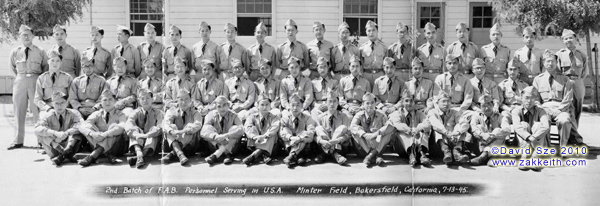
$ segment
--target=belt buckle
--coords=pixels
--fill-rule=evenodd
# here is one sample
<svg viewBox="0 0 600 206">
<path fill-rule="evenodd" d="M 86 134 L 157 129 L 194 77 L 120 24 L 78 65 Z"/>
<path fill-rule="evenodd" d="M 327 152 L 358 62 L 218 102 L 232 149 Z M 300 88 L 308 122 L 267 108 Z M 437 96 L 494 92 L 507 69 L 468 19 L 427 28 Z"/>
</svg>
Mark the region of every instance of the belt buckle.
<svg viewBox="0 0 600 206">
<path fill-rule="evenodd" d="M 28 73 L 24 76 L 28 77 L 32 77 L 34 75 L 30 73 Z"/>
<path fill-rule="evenodd" d="M 434 71 L 430 69 L 430 70 L 427 71 L 430 73 L 434 73 Z"/>
</svg>

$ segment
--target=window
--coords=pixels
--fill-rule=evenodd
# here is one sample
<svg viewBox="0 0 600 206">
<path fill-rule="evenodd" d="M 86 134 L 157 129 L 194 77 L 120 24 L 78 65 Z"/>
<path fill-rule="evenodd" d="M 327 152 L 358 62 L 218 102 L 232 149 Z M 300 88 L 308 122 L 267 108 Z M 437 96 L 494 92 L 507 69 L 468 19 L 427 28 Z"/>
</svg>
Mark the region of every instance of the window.
<svg viewBox="0 0 600 206">
<path fill-rule="evenodd" d="M 253 36 L 255 27 L 261 22 L 263 22 L 267 28 L 267 35 L 270 36 L 272 35 L 272 4 L 271 0 L 237 0 L 237 19 L 238 35 L 243 36 Z"/>
<path fill-rule="evenodd" d="M 164 26 L 163 0 L 130 0 L 130 28 L 133 32 L 132 36 L 143 36 L 146 23 L 150 23 L 155 26 L 156 31 L 158 36 L 162 35 Z"/>
<path fill-rule="evenodd" d="M 485 6 L 474 5 L 472 8 L 472 28 L 491 28 L 493 25 L 494 14 L 492 10 L 492 7 L 490 6 L 485 5 Z"/>
<path fill-rule="evenodd" d="M 348 23 L 352 35 L 361 36 L 366 36 L 366 32 L 365 25 L 369 20 L 373 21 L 377 23 L 378 4 L 378 0 L 344 0 L 344 6 L 343 11 L 344 21 Z"/>
<path fill-rule="evenodd" d="M 445 3 L 424 3 L 420 2 L 417 4 L 418 8 L 418 26 L 419 38 L 417 38 L 417 46 L 421 45 L 427 41 L 424 36 L 424 32 L 423 27 L 429 22 L 433 23 L 437 29 L 436 35 L 437 35 L 436 41 L 444 46 L 444 31 L 442 27 L 444 26 L 444 15 Z"/>
</svg>

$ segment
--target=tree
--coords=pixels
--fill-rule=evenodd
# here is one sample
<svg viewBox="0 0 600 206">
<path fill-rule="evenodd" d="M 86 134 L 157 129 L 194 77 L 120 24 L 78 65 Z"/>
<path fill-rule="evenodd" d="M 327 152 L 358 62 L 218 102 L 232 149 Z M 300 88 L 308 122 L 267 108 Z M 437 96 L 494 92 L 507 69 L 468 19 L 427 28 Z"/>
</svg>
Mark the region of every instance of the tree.
<svg viewBox="0 0 600 206">
<path fill-rule="evenodd" d="M 7 43 L 16 39 L 18 35 L 19 27 L 23 24 L 27 25 L 32 28 L 34 35 L 41 39 L 45 39 L 52 34 L 52 29 L 56 24 L 65 25 L 77 20 L 81 20 L 83 13 L 83 8 L 90 4 L 92 0 L 0 0 L 0 43 Z"/>
<path fill-rule="evenodd" d="M 588 68 L 594 84 L 593 90 L 594 104 L 595 109 L 598 109 L 598 82 L 592 61 L 592 49 L 590 39 L 591 33 L 600 33 L 600 24 L 597 23 L 600 18 L 600 1 L 594 0 L 499 0 L 489 0 L 496 14 L 496 20 L 518 25 L 515 31 L 520 35 L 524 27 L 529 26 L 537 28 L 543 32 L 536 32 L 541 36 L 545 36 L 547 32 L 556 37 L 562 29 L 568 29 L 572 30 L 576 33 L 578 38 L 584 38 L 586 43 Z"/>
</svg>

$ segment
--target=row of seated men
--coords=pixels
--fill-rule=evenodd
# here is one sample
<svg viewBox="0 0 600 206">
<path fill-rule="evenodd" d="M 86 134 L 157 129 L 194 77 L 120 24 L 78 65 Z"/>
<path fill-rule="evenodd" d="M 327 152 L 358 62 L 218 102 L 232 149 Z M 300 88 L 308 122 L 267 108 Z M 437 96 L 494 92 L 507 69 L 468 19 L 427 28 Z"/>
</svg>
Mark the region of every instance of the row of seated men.
<svg viewBox="0 0 600 206">
<path fill-rule="evenodd" d="M 78 162 L 84 166 L 92 163 L 100 154 L 106 153 L 111 163 L 116 159 L 110 149 L 120 142 L 118 136 L 125 134 L 133 140 L 126 149 L 117 149 L 117 154 L 131 148 L 136 154 L 129 162 L 142 167 L 144 154 L 151 154 L 155 149 L 143 149 L 146 144 L 154 144 L 158 141 L 144 141 L 151 137 L 159 137 L 165 134 L 169 149 L 173 151 L 165 158 L 187 163 L 186 151 L 194 153 L 196 145 L 204 145 L 212 154 L 205 159 L 210 163 L 223 156 L 225 163 L 231 163 L 240 136 L 247 136 L 249 146 L 258 149 L 243 161 L 248 164 L 260 157 L 269 161 L 273 147 L 268 145 L 262 150 L 259 143 L 270 144 L 268 139 L 281 139 L 289 154 L 283 161 L 290 166 L 306 163 L 306 157 L 316 155 L 315 162 L 322 162 L 325 156 L 333 156 L 341 165 L 347 161 L 340 149 L 351 144 L 367 165 L 382 164 L 381 150 L 393 139 L 397 149 L 409 154 L 409 161 L 413 166 L 419 162 L 426 165 L 432 163 L 427 156 L 429 144 L 416 142 L 428 140 L 416 136 L 433 128 L 436 140 L 444 155 L 444 162 L 468 162 L 469 158 L 464 154 L 465 147 L 479 138 L 487 140 L 495 128 L 488 126 L 479 135 L 469 123 L 488 109 L 499 118 L 504 117 L 525 142 L 544 136 L 541 145 L 547 145 L 546 137 L 549 120 L 557 120 L 561 134 L 561 145 L 565 145 L 572 135 L 576 144 L 583 144 L 572 122 L 572 82 L 556 69 L 556 56 L 548 51 L 544 55 L 546 71 L 534 80 L 530 98 L 540 96 L 535 105 L 544 108 L 548 115 L 539 115 L 547 119 L 524 121 L 529 123 L 542 122 L 542 135 L 532 136 L 530 128 L 517 130 L 512 122 L 522 122 L 513 113 L 526 112 L 514 110 L 523 105 L 522 97 L 527 85 L 518 79 L 516 66 L 508 66 L 507 88 L 488 87 L 481 83 L 473 85 L 471 80 L 457 72 L 458 58 L 450 55 L 445 58 L 448 71 L 438 76 L 435 82 L 422 78 L 422 62 L 416 57 L 412 63 L 413 78 L 407 83 L 395 77 L 393 58 L 383 61 L 386 75 L 377 79 L 373 86 L 363 78 L 360 59 L 351 57 L 349 68 L 351 72 L 337 83 L 330 75 L 328 60 L 319 58 L 318 71 L 321 76 L 312 81 L 300 74 L 299 60 L 293 57 L 288 60 L 290 75 L 279 82 L 272 78 L 270 61 L 266 60 L 260 63 L 261 78 L 253 83 L 245 77 L 242 61 L 232 61 L 234 75 L 224 82 L 217 78 L 213 62 L 203 61 L 202 71 L 205 75 L 197 84 L 191 83 L 185 60 L 176 59 L 175 76 L 164 85 L 150 78 L 138 81 L 124 74 L 128 62 L 121 57 L 114 60 L 115 75 L 107 81 L 90 71 L 94 61 L 82 59 L 83 75 L 60 87 L 54 74 L 59 74 L 61 55 L 51 51 L 49 59 L 50 71 L 39 77 L 36 98 L 50 94 L 63 97 L 78 115 L 85 120 L 86 126 L 63 125 L 65 116 L 56 115 L 57 109 L 49 100 L 38 101 L 42 110 L 51 113 L 42 115 L 36 130 L 40 138 L 47 135 L 51 142 L 40 140 L 48 152 L 56 164 L 70 158 L 74 151 L 75 138 L 61 151 L 57 143 L 65 143 L 66 137 L 78 132 L 82 133 L 94 149 L 91 155 Z M 255 123 L 261 127 L 267 124 L 255 120 L 266 115 L 260 107 L 261 100 L 268 100 L 268 114 L 280 119 L 279 128 L 274 125 L 267 130 L 254 132 L 241 124 Z M 144 108 L 144 93 L 149 93 L 145 97 L 155 114 L 167 110 L 164 120 L 146 121 L 149 108 Z M 404 140 L 400 134 L 407 128 L 391 123 L 395 114 L 402 116 L 405 125 L 425 124 L 410 130 Z M 331 127 L 320 135 L 318 126 L 327 127 L 328 120 L 340 114 L 348 121 L 339 121 L 341 128 Z M 486 72 L 481 59 L 476 59 L 472 65 L 478 82 L 486 82 L 482 76 Z M 306 154 L 305 150 L 312 141 L 324 148 L 316 154 Z M 150 77 L 156 70 L 153 60 L 144 60 L 144 70 Z M 485 149 L 470 163 L 483 164 L 489 157 L 489 153 Z M 429 117 L 416 121 L 406 120 L 408 112 L 416 112 L 413 116 L 417 117 L 419 112 Z M 511 130 L 509 126 L 491 136 L 504 138 Z M 136 127 L 125 123 L 127 118 L 142 122 Z M 61 123 L 57 129 L 49 129 L 49 123 Z M 414 109 L 404 104 L 403 99 L 414 103 Z M 197 137 L 199 130 L 201 139 L 209 143 L 201 144 Z M 63 128 L 71 128 L 71 132 L 59 133 Z M 331 106 L 327 97 L 336 104 Z M 117 138 L 111 142 L 109 136 Z M 267 138 L 275 135 L 280 138 Z"/>
</svg>

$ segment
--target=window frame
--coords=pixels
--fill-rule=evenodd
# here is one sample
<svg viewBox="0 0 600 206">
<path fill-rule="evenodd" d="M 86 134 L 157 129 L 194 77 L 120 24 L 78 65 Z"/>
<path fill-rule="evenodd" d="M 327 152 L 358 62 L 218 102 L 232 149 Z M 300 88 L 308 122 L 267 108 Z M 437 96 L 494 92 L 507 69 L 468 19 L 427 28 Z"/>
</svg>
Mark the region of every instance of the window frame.
<svg viewBox="0 0 600 206">
<path fill-rule="evenodd" d="M 133 13 L 132 10 L 131 3 L 132 5 L 132 0 L 127 0 L 129 1 L 125 1 L 126 7 L 126 25 L 134 32 L 129 36 L 132 37 L 143 37 L 143 30 L 140 36 L 135 34 L 136 33 L 135 29 L 132 25 L 135 23 L 140 23 L 145 25 L 147 23 L 160 23 L 162 26 L 162 30 L 161 37 L 166 31 L 167 33 L 168 28 L 166 28 L 168 15 L 167 14 L 167 5 L 171 2 L 168 0 L 164 1 L 160 0 L 158 2 L 162 3 L 162 13 Z M 132 15 L 154 15 L 152 14 L 157 14 L 162 15 L 162 20 L 134 20 L 132 19 Z M 146 1 L 150 1 L 152 0 L 148 0 Z M 139 1 L 141 0 L 136 0 Z M 159 35 L 158 33 L 157 36 Z"/>
<path fill-rule="evenodd" d="M 380 0 L 369 0 L 375 2 L 376 5 L 374 6 L 375 10 L 375 13 L 365 13 L 363 16 L 363 13 L 359 11 L 359 13 L 350 13 L 346 14 L 345 9 L 347 0 L 340 0 L 340 14 L 341 18 L 340 18 L 342 22 L 346 22 L 351 28 L 351 35 L 354 36 L 354 32 L 358 32 L 359 33 L 358 37 L 366 37 L 366 33 L 367 32 L 361 33 L 361 29 L 364 29 L 364 24 L 360 25 L 361 19 L 373 19 L 375 23 L 377 23 L 379 27 L 378 32 L 380 35 L 381 33 L 381 29 L 380 25 L 381 19 L 380 20 L 381 13 L 381 9 L 382 1 Z M 357 28 L 353 30 L 352 25 L 346 21 L 346 18 L 354 18 L 358 19 L 358 24 L 359 22 L 358 28 Z M 361 0 L 352 0 L 354 1 L 361 2 Z M 358 9 L 360 10 L 360 6 Z"/>
<path fill-rule="evenodd" d="M 238 1 L 240 0 L 232 0 L 234 6 L 233 11 L 233 18 L 236 26 L 239 25 L 238 20 L 239 17 L 255 17 L 260 18 L 269 17 L 271 22 L 270 26 L 271 32 L 264 38 L 272 38 L 276 36 L 275 32 L 277 31 L 275 25 L 276 24 L 275 17 L 276 0 L 269 0 L 271 1 L 270 6 L 271 4 L 271 12 L 269 13 L 239 13 L 238 10 Z M 250 35 L 241 35 L 238 30 L 238 37 L 241 38 L 250 38 L 254 37 L 254 34 Z"/>
</svg>

